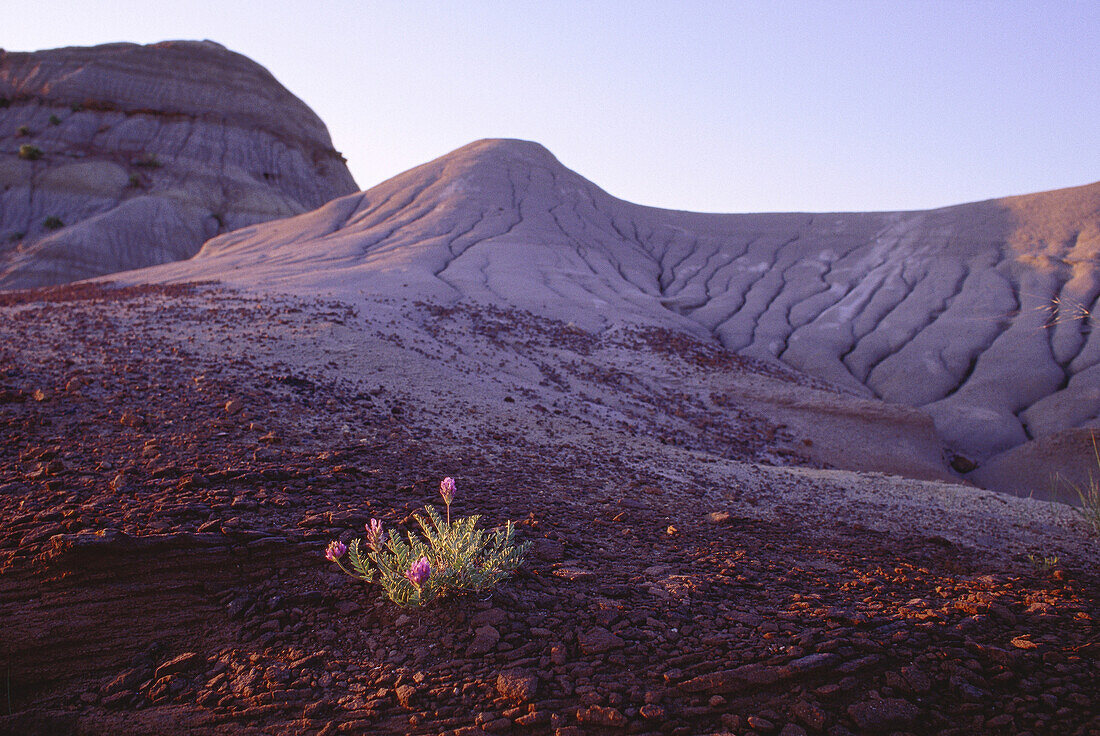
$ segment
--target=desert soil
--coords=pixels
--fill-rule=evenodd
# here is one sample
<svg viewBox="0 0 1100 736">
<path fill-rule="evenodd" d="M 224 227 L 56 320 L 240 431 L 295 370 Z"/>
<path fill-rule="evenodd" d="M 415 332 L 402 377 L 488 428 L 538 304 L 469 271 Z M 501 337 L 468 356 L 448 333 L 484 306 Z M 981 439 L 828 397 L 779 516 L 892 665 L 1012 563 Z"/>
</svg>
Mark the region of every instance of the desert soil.
<svg viewBox="0 0 1100 736">
<path fill-rule="evenodd" d="M 601 337 L 522 313 L 249 296 L 202 286 L 128 287 L 76 285 L 0 298 L 0 655 L 0 734 L 81 734 L 542 734 L 1100 734 L 1099 543 L 1068 509 L 947 484 L 816 467 L 797 437 L 762 414 L 703 402 L 695 375 L 742 372 L 781 382 L 798 378 L 653 331 Z M 455 513 L 480 515 L 489 527 L 511 519 L 532 546 L 525 568 L 493 593 L 407 611 L 380 599 L 377 590 L 339 574 L 322 556 L 329 539 L 360 537 L 369 518 L 406 526 L 448 474 L 459 481 Z M 1052 566 L 1030 561 L 1026 555 L 1059 557 Z"/>
</svg>

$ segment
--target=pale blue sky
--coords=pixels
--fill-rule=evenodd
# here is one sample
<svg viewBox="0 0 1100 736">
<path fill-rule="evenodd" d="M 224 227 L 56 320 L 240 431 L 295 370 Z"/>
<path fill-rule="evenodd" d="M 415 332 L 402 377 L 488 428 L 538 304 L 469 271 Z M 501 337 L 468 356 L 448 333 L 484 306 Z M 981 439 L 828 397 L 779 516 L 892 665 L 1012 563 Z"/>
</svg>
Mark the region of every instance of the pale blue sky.
<svg viewBox="0 0 1100 736">
<path fill-rule="evenodd" d="M 11 51 L 127 40 L 145 43 L 176 38 L 213 39 L 258 61 L 321 116 L 364 189 L 473 140 L 488 137 L 517 137 L 541 142 L 565 164 L 619 197 L 646 205 L 722 212 L 915 209 L 1100 181 L 1100 2 L 947 1 L 649 2 L 643 0 L 357 1 L 115 0 L 34 0 L 5 15 L 0 45 Z"/>
</svg>

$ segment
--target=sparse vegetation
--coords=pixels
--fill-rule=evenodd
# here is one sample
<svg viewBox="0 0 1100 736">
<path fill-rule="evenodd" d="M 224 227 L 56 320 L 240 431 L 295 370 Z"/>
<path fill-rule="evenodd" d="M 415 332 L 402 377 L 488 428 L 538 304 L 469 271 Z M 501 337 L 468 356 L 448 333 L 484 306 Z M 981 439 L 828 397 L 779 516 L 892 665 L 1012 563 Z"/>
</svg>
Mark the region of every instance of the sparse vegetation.
<svg viewBox="0 0 1100 736">
<path fill-rule="evenodd" d="M 1087 480 L 1082 486 L 1059 475 L 1054 475 L 1054 483 L 1056 487 L 1055 496 L 1057 496 L 1057 485 L 1060 483 L 1068 487 L 1077 498 L 1080 504 L 1075 510 L 1080 514 L 1086 524 L 1096 536 L 1100 536 L 1100 479 L 1089 472 Z M 1099 471 L 1100 469 L 1100 452 L 1094 432 L 1091 437 L 1093 453 Z"/>
<path fill-rule="evenodd" d="M 55 126 L 61 124 L 61 120 L 56 114 L 52 114 L 49 118 L 49 123 Z"/>
<path fill-rule="evenodd" d="M 31 133 L 29 126 L 24 124 L 18 127 L 16 133 L 17 137 L 25 137 L 30 135 Z"/>
<path fill-rule="evenodd" d="M 57 230 L 65 226 L 64 225 L 63 221 L 59 218 L 55 216 L 49 216 L 44 220 L 43 225 L 45 229 L 52 231 Z"/>
<path fill-rule="evenodd" d="M 0 96 L 0 109 L 2 109 L 10 107 L 11 101 L 6 97 Z"/>
<path fill-rule="evenodd" d="M 440 483 L 440 492 L 446 505 L 446 519 L 431 504 L 425 508 L 426 518 L 418 514 L 413 517 L 420 527 L 423 539 L 409 531 L 403 536 L 386 534 L 380 521 L 374 518 L 367 526 L 366 545 L 357 538 L 346 545 L 338 541 L 330 542 L 325 556 L 347 574 L 370 583 L 377 582 L 390 600 L 402 606 L 421 606 L 436 599 L 467 592 L 478 592 L 492 589 L 521 565 L 530 543 L 515 544 L 513 523 L 489 533 L 476 529 L 480 515 L 450 520 L 450 507 L 455 491 L 454 479 L 447 477 Z M 352 569 L 348 569 L 341 560 L 346 555 Z"/>
<path fill-rule="evenodd" d="M 130 174 L 129 177 L 128 184 L 129 188 L 136 188 L 140 187 L 142 182 L 141 177 L 136 174 Z"/>
<path fill-rule="evenodd" d="M 21 159 L 34 161 L 42 158 L 43 154 L 42 150 L 35 146 L 30 144 L 24 144 L 20 146 L 18 154 Z"/>
<path fill-rule="evenodd" d="M 1038 572 L 1047 573 L 1056 567 L 1059 561 L 1058 556 L 1042 556 L 1028 553 L 1027 559 Z"/>
<path fill-rule="evenodd" d="M 21 240 L 25 237 L 26 233 L 23 231 L 19 231 L 12 233 L 9 237 L 9 242 L 17 242 Z"/>
</svg>

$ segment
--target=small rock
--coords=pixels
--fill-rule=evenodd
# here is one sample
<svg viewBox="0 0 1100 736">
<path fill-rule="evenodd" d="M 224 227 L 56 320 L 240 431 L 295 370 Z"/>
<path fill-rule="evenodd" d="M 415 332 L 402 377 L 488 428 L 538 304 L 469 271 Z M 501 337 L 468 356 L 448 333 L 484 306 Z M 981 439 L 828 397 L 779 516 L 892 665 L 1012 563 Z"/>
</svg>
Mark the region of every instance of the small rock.
<svg viewBox="0 0 1100 736">
<path fill-rule="evenodd" d="M 915 721 L 921 713 L 917 707 L 905 700 L 896 698 L 866 700 L 856 703 L 848 707 L 848 714 L 862 731 L 872 732 L 891 731 L 904 729 Z"/>
<path fill-rule="evenodd" d="M 136 690 L 141 683 L 149 679 L 153 672 L 147 667 L 136 667 L 124 671 L 120 673 L 109 683 L 102 689 L 102 694 L 105 696 L 113 695 L 119 693 L 130 693 Z"/>
<path fill-rule="evenodd" d="M 731 693 L 753 686 L 764 686 L 772 684 L 779 680 L 779 672 L 777 668 L 758 664 L 748 664 L 734 669 L 704 674 L 680 684 L 681 689 L 687 692 Z"/>
<path fill-rule="evenodd" d="M 405 708 L 411 708 L 410 704 L 416 693 L 416 689 L 411 685 L 406 684 L 397 687 L 395 690 L 396 697 L 401 706 Z"/>
<path fill-rule="evenodd" d="M 596 654 L 623 647 L 626 643 L 621 638 L 606 629 L 597 627 L 581 632 L 578 638 L 578 642 L 582 651 L 586 654 Z"/>
<path fill-rule="evenodd" d="M 506 613 L 500 609 L 496 608 L 491 608 L 480 612 L 472 617 L 470 623 L 476 627 L 486 625 L 491 625 L 496 626 L 506 621 L 507 617 Z"/>
<path fill-rule="evenodd" d="M 590 706 L 587 708 L 577 710 L 577 719 L 582 723 L 601 726 L 616 727 L 621 727 L 627 725 L 627 719 L 619 710 L 610 707 L 596 706 Z"/>
<path fill-rule="evenodd" d="M 775 725 L 770 721 L 757 715 L 749 715 L 746 720 L 749 726 L 756 731 L 765 732 L 769 732 L 775 730 Z"/>
<path fill-rule="evenodd" d="M 224 408 L 226 413 L 232 416 L 240 413 L 244 407 L 242 402 L 236 399 L 231 399 L 225 403 Z"/>
<path fill-rule="evenodd" d="M 512 670 L 499 673 L 495 686 L 499 694 L 506 699 L 518 704 L 530 701 L 536 693 L 539 682 L 537 675 L 529 671 L 523 670 Z"/>
<path fill-rule="evenodd" d="M 716 511 L 708 513 L 707 520 L 710 524 L 719 525 L 727 524 L 731 522 L 732 518 L 731 514 L 727 511 Z"/>
<path fill-rule="evenodd" d="M 477 655 L 484 654 L 492 650 L 496 645 L 500 639 L 500 634 L 494 627 L 488 625 L 478 628 L 475 632 L 475 636 L 473 641 L 469 646 L 467 652 L 471 655 Z"/>
<path fill-rule="evenodd" d="M 806 700 L 799 700 L 791 709 L 791 713 L 803 723 L 810 728 L 816 731 L 820 731 L 824 728 L 826 721 L 826 714 L 820 707 L 813 703 Z"/>
<path fill-rule="evenodd" d="M 932 682 L 922 670 L 915 666 L 906 666 L 901 669 L 901 674 L 909 684 L 913 691 L 919 694 L 929 692 L 932 687 Z"/>
<path fill-rule="evenodd" d="M 156 670 L 154 676 L 155 681 L 170 675 L 185 672 L 191 669 L 196 669 L 200 666 L 206 663 L 206 659 L 200 654 L 195 652 L 186 652 L 160 665 Z"/>
</svg>

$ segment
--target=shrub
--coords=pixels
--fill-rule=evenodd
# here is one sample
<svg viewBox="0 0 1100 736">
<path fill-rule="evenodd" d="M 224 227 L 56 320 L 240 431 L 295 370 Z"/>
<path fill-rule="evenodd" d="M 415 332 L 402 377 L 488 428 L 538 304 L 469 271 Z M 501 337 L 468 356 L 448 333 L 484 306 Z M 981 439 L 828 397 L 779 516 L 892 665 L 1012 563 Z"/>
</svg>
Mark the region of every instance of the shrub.
<svg viewBox="0 0 1100 736">
<path fill-rule="evenodd" d="M 1090 473 L 1087 481 L 1082 487 L 1056 474 L 1054 479 L 1056 483 L 1060 480 L 1074 492 L 1080 502 L 1080 508 L 1074 508 L 1096 535 L 1100 535 L 1100 481 Z M 1092 444 L 1098 468 L 1100 468 L 1100 451 L 1097 444 L 1095 433 L 1092 434 Z"/>
<path fill-rule="evenodd" d="M 55 216 L 49 216 L 44 221 L 43 225 L 45 229 L 53 231 L 64 227 L 63 221 L 59 218 Z"/>
<path fill-rule="evenodd" d="M 138 188 L 141 184 L 141 178 L 136 174 L 129 174 L 128 185 L 131 188 Z"/>
<path fill-rule="evenodd" d="M 31 131 L 28 125 L 22 125 L 17 128 L 16 135 L 19 137 L 25 137 L 30 135 Z"/>
<path fill-rule="evenodd" d="M 43 156 L 43 152 L 38 147 L 28 144 L 24 144 L 20 146 L 18 155 L 21 159 L 30 160 L 38 160 Z"/>
<path fill-rule="evenodd" d="M 1030 552 L 1027 556 L 1028 560 L 1037 572 L 1046 573 L 1056 568 L 1060 559 L 1056 556 L 1038 555 Z"/>
<path fill-rule="evenodd" d="M 138 167 L 155 169 L 162 166 L 161 162 L 157 159 L 155 155 L 149 154 L 133 161 L 133 165 Z"/>
<path fill-rule="evenodd" d="M 49 118 L 49 123 L 52 125 L 58 125 L 61 123 L 61 119 L 55 114 L 51 114 Z"/>
<path fill-rule="evenodd" d="M 425 506 L 426 517 L 415 513 L 414 518 L 420 528 L 420 536 L 411 532 L 387 535 L 380 520 L 374 519 L 367 526 L 366 541 L 356 539 L 345 545 L 338 541 L 331 542 L 326 550 L 326 557 L 346 573 L 368 583 L 377 582 L 390 600 L 402 606 L 422 606 L 436 599 L 469 592 L 478 592 L 492 589 L 522 565 L 529 543 L 515 544 L 515 526 L 509 521 L 504 528 L 486 532 L 476 528 L 481 516 L 475 515 L 450 521 L 450 506 L 455 490 L 453 478 L 445 478 L 440 485 L 440 491 L 446 505 L 445 519 L 432 505 Z M 350 570 L 342 561 L 346 554 Z"/>
</svg>

